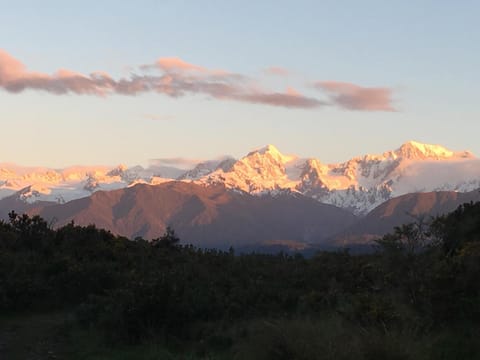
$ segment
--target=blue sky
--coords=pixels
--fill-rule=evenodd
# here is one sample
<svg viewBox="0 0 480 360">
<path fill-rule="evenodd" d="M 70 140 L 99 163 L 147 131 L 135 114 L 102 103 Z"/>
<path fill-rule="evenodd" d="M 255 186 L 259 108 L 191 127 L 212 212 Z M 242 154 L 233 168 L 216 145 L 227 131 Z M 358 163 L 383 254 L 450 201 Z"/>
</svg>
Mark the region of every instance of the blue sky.
<svg viewBox="0 0 480 360">
<path fill-rule="evenodd" d="M 0 2 L 0 48 L 6 54 L 0 62 L 0 117 L 2 133 L 0 162 L 54 166 L 77 164 L 144 164 L 150 159 L 166 157 L 210 158 L 225 154 L 240 157 L 253 148 L 272 142 L 283 152 L 316 157 L 325 162 L 337 162 L 365 153 L 376 153 L 391 149 L 410 139 L 443 145 L 458 150 L 468 149 L 480 155 L 480 112 L 477 105 L 480 56 L 478 16 L 480 5 L 477 1 L 165 1 L 85 1 L 72 3 L 45 1 Z M 86 76 L 97 71 L 105 72 L 115 84 L 100 94 L 80 95 L 67 86 L 64 95 L 51 90 L 60 77 L 55 74 L 61 68 Z M 119 93 L 117 83 L 121 79 L 132 80 L 132 75 L 145 76 L 154 90 Z M 170 76 L 182 91 L 172 94 L 170 88 L 158 91 L 158 84 Z M 227 94 L 205 90 L 204 85 L 213 82 L 234 89 Z M 185 90 L 185 75 L 190 75 L 197 90 Z M 11 68 L 17 61 L 25 66 L 20 75 Z M 12 86 L 25 78 L 29 80 L 20 91 Z M 173 68 L 158 59 L 178 59 Z M 219 69 L 234 76 L 218 80 Z M 282 68 L 282 75 L 265 71 L 273 67 Z M 180 58 L 189 68 L 178 66 Z M 46 86 L 37 84 L 40 77 Z M 141 65 L 151 65 L 147 71 Z"/>
</svg>

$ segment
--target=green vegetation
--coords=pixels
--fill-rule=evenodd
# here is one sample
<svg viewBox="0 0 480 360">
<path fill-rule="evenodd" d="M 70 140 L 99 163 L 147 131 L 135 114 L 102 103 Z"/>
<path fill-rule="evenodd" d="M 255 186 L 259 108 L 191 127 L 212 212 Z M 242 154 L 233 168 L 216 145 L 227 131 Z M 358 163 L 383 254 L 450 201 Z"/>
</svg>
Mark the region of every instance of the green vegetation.
<svg viewBox="0 0 480 360">
<path fill-rule="evenodd" d="M 235 255 L 233 251 L 202 250 L 189 246 L 180 246 L 173 230 L 169 228 L 164 236 L 150 242 L 140 239 L 131 241 L 92 226 L 80 227 L 73 224 L 54 230 L 41 218 L 11 213 L 9 222 L 0 222 L 0 357 L 11 359 L 312 359 L 476 359 L 480 358 L 480 241 L 480 204 L 464 204 L 452 214 L 434 219 L 430 225 L 418 224 L 405 225 L 379 240 L 376 253 L 352 256 L 347 252 L 321 252 L 309 260 L 297 255 Z"/>
</svg>

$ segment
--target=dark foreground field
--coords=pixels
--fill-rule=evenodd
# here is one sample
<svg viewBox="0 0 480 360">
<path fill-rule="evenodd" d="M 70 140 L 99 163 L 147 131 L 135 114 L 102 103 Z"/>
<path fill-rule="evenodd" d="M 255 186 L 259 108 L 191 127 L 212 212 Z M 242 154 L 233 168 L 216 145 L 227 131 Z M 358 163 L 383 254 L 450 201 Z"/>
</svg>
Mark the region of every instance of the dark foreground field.
<svg viewBox="0 0 480 360">
<path fill-rule="evenodd" d="M 98 331 L 81 329 L 76 325 L 71 313 L 57 312 L 1 318 L 0 349 L 1 359 L 21 360 L 26 359 L 82 359 L 89 360 L 112 359 L 132 360 L 139 359 L 313 359 L 478 359 L 480 352 L 478 341 L 479 332 L 464 328 L 439 330 L 417 337 L 410 333 L 396 330 L 388 333 L 377 329 L 368 329 L 352 325 L 335 316 L 326 316 L 319 319 L 298 318 L 290 319 L 258 319 L 223 328 L 221 324 L 204 324 L 212 330 L 211 336 L 199 341 L 173 341 L 166 343 L 161 339 L 152 338 L 139 344 L 105 343 Z"/>
<path fill-rule="evenodd" d="M 152 242 L 126 240 L 94 227 L 79 227 L 71 224 L 54 231 L 41 219 L 11 214 L 10 223 L 0 223 L 0 359 L 480 359 L 480 204 L 466 204 L 448 216 L 435 219 L 428 226 L 421 222 L 403 226 L 378 241 L 377 251 L 371 254 L 354 256 L 345 251 L 319 253 L 312 258 L 284 255 L 235 255 L 233 251 L 202 250 L 187 246 L 179 246 L 174 232 L 168 230 L 164 236 Z"/>
</svg>

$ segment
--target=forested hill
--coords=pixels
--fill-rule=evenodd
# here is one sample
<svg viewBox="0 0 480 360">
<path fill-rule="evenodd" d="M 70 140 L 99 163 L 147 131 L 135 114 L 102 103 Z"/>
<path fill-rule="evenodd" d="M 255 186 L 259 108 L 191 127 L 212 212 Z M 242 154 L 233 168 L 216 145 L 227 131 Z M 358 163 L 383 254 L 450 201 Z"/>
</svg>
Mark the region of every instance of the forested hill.
<svg viewBox="0 0 480 360">
<path fill-rule="evenodd" d="M 56 312 L 69 313 L 70 326 L 96 335 L 112 348 L 123 346 L 140 347 L 154 343 L 171 358 L 305 359 L 477 359 L 480 352 L 478 341 L 480 328 L 480 203 L 463 205 L 451 214 L 437 218 L 427 227 L 416 224 L 405 225 L 378 240 L 378 252 L 354 257 L 347 252 L 321 252 L 309 260 L 297 255 L 235 255 L 234 251 L 201 250 L 190 246 L 180 246 L 174 231 L 170 229 L 161 237 L 151 242 L 141 240 L 131 241 L 92 226 L 82 227 L 69 224 L 53 231 L 42 218 L 11 214 L 9 222 L 0 222 L 0 326 L 6 317 Z M 68 350 L 72 344 L 83 340 L 62 329 L 63 338 L 53 345 L 59 358 L 76 358 Z M 0 348 L 2 358 L 12 358 L 12 347 L 7 341 Z"/>
</svg>

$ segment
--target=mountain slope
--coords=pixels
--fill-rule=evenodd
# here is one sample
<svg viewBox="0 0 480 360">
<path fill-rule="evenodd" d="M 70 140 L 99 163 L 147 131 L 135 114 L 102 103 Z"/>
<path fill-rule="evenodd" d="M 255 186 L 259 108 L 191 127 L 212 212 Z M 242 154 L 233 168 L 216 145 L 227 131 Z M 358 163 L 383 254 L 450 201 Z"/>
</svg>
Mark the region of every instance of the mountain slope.
<svg viewBox="0 0 480 360">
<path fill-rule="evenodd" d="M 25 202 L 21 197 L 21 192 L 19 192 L 4 198 L 0 200 L 0 220 L 8 220 L 8 214 L 13 211 L 19 214 L 26 213 L 32 213 L 38 212 L 47 207 L 57 203 L 52 202 L 40 201 L 33 203 Z"/>
<path fill-rule="evenodd" d="M 203 246 L 226 248 L 233 246 L 237 248 L 249 245 L 290 243 L 294 244 L 317 243 L 350 225 L 357 219 L 351 213 L 333 206 L 322 204 L 312 199 L 296 194 L 286 194 L 275 196 L 255 196 L 226 189 L 223 185 L 206 186 L 176 181 L 153 186 L 141 184 L 128 188 L 105 192 L 99 191 L 89 197 L 48 207 L 36 212 L 47 220 L 56 219 L 56 225 L 63 225 L 73 220 L 80 225 L 94 224 L 118 234 L 133 238 L 141 236 L 147 239 L 158 237 L 164 232 L 167 225 L 171 225 L 178 233 L 183 242 Z"/>
<path fill-rule="evenodd" d="M 480 189 L 466 193 L 439 191 L 441 192 L 413 193 L 400 196 L 389 200 L 379 206 L 346 230 L 332 238 L 330 242 L 336 245 L 359 243 L 365 243 L 372 239 L 380 237 L 392 231 L 394 227 L 413 222 L 423 218 L 428 221 L 432 217 L 448 213 L 456 209 L 459 205 L 470 202 L 476 202 L 480 201 Z"/>
</svg>

